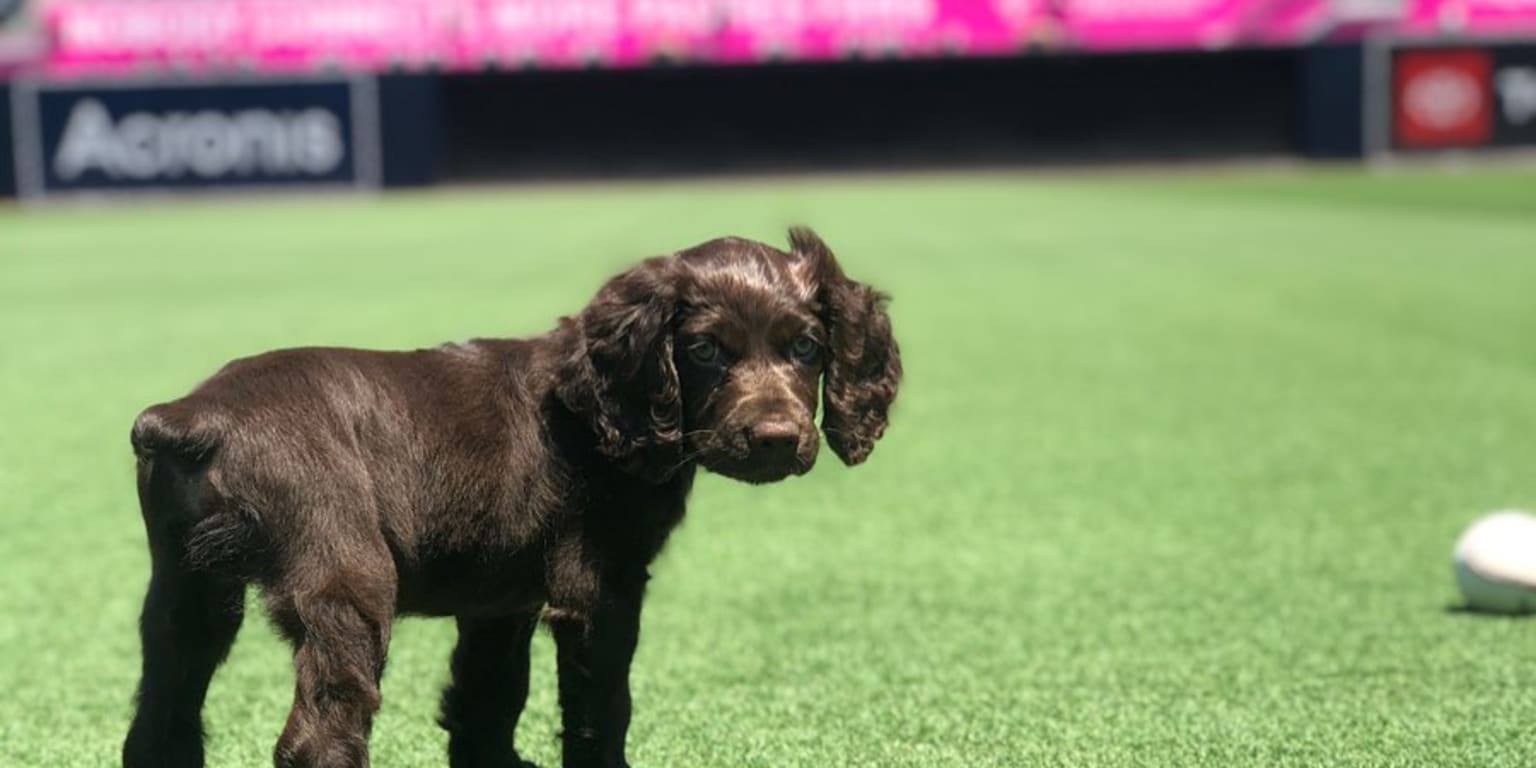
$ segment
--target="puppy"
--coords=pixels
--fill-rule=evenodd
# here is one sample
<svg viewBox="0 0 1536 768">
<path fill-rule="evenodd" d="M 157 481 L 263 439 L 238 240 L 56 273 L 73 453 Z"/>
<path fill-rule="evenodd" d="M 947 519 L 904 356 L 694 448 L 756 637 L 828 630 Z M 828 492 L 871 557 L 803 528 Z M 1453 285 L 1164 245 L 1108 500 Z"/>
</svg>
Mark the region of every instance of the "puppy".
<svg viewBox="0 0 1536 768">
<path fill-rule="evenodd" d="M 272 622 L 292 646 L 296 678 L 293 705 L 274 753 L 278 768 L 357 768 L 368 764 L 368 740 L 394 617 L 405 613 L 455 617 L 459 634 L 440 714 L 454 768 L 523 767 L 512 738 L 528 691 L 529 641 L 542 615 L 556 640 L 564 767 L 623 767 L 631 711 L 628 678 L 649 566 L 678 522 L 698 467 L 750 483 L 768 483 L 811 470 L 820 446 L 815 422 L 820 382 L 825 441 L 847 465 L 861 463 L 884 431 L 902 370 L 882 294 L 845 276 L 827 246 L 809 229 L 794 229 L 787 252 L 750 240 L 723 238 L 647 261 L 609 280 L 586 308 L 543 336 L 522 340 L 482 339 L 404 353 L 317 347 L 278 351 L 232 362 L 185 397 L 144 410 L 132 428 L 140 498 L 153 567 L 141 618 L 142 676 L 122 759 L 126 768 L 203 766 L 201 710 L 209 680 L 231 645 L 242 620 L 244 585 L 259 584 Z"/>
</svg>

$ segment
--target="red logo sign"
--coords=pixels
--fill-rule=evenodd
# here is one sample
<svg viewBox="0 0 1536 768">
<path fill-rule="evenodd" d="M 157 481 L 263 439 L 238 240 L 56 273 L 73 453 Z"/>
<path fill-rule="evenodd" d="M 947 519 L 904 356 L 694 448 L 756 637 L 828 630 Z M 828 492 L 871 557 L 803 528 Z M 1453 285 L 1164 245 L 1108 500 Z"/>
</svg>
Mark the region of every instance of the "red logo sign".
<svg viewBox="0 0 1536 768">
<path fill-rule="evenodd" d="M 1396 145 L 1407 148 L 1466 147 L 1484 145 L 1491 136 L 1493 126 L 1492 59 L 1488 51 L 1471 49 L 1437 49 L 1402 52 L 1394 57 L 1393 86 L 1393 133 Z"/>
</svg>

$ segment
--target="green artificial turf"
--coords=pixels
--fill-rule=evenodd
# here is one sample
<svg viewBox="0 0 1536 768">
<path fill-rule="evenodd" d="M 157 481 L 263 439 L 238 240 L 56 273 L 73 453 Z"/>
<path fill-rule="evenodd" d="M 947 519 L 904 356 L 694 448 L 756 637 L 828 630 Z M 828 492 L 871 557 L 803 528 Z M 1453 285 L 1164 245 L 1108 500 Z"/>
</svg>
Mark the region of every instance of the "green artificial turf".
<svg viewBox="0 0 1536 768">
<path fill-rule="evenodd" d="M 889 289 L 908 376 L 890 431 L 866 466 L 846 470 L 827 451 L 811 476 L 760 489 L 703 478 L 684 524 L 657 565 L 633 680 L 637 710 L 629 755 L 636 768 L 913 766 L 1530 766 L 1536 759 L 1536 622 L 1460 613 L 1447 559 L 1457 531 L 1482 511 L 1536 501 L 1536 174 L 1231 173 L 1174 177 L 929 176 L 471 190 L 383 196 L 0 210 L 0 767 L 108 766 L 115 762 L 137 674 L 135 621 L 147 571 L 126 432 L 140 407 L 178 395 L 227 359 L 279 346 L 325 344 L 404 348 L 473 336 L 536 333 L 585 301 L 603 277 L 626 262 L 728 232 L 781 242 L 783 224 L 816 224 L 853 274 Z M 286 649 L 255 613 L 209 694 L 210 766 L 266 766 L 292 692 Z M 444 737 L 432 721 L 453 638 L 451 621 L 406 618 L 398 624 L 372 742 L 376 766 L 444 766 Z M 535 686 L 520 742 L 528 758 L 557 765 L 552 646 L 542 634 L 535 646 Z"/>
</svg>

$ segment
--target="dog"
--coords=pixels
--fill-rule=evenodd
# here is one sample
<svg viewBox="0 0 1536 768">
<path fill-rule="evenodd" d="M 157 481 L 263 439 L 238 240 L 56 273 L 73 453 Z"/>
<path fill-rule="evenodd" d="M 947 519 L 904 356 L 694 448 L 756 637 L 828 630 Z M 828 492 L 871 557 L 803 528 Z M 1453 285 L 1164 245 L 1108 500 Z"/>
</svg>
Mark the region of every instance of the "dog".
<svg viewBox="0 0 1536 768">
<path fill-rule="evenodd" d="M 209 680 L 227 653 L 242 621 L 245 585 L 258 584 L 271 622 L 292 647 L 296 681 L 293 705 L 273 755 L 277 768 L 358 768 L 368 764 L 368 743 L 394 617 L 407 614 L 455 617 L 459 634 L 439 712 L 452 768 L 524 767 L 512 738 L 528 692 L 529 640 L 542 619 L 557 645 L 564 768 L 623 768 L 631 705 L 628 682 L 648 568 L 681 518 L 698 467 L 748 483 L 767 483 L 810 471 L 819 451 L 818 381 L 826 443 L 848 466 L 863 462 L 885 430 L 903 369 L 882 292 L 846 277 L 826 244 L 810 229 L 795 228 L 787 251 L 741 238 L 723 238 L 643 262 L 609 280 L 583 310 L 540 337 L 481 339 L 400 353 L 324 347 L 281 350 L 233 361 L 183 398 L 145 409 L 130 432 L 152 569 L 140 623 L 142 667 L 134 717 L 122 751 L 124 768 L 203 766 L 201 710 Z"/>
</svg>

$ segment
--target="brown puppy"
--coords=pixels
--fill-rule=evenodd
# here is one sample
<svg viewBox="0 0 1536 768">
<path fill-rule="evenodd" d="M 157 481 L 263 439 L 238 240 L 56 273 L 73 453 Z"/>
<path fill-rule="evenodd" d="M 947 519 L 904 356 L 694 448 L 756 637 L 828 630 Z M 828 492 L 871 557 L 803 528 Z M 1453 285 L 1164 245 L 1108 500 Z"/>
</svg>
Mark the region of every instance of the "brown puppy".
<svg viewBox="0 0 1536 768">
<path fill-rule="evenodd" d="M 393 618 L 404 613 L 455 616 L 460 634 L 440 712 L 454 768 L 520 766 L 512 737 L 527 694 L 529 641 L 541 614 L 549 621 L 557 644 L 564 766 L 622 767 L 630 709 L 628 679 L 648 566 L 680 519 L 697 465 L 751 483 L 769 482 L 809 470 L 818 452 L 816 383 L 821 380 L 826 442 L 849 465 L 863 461 L 884 429 L 902 369 L 881 293 L 845 277 L 827 247 L 810 230 L 796 229 L 789 252 L 731 237 L 649 260 L 609 281 L 583 311 L 544 336 L 523 340 L 478 340 L 405 353 L 316 348 L 279 351 L 233 362 L 183 398 L 145 410 L 132 428 L 140 497 L 154 566 L 141 620 L 143 666 L 136 713 L 122 753 L 126 768 L 203 765 L 201 709 L 208 684 L 241 625 L 244 584 L 259 583 L 273 622 L 294 646 L 295 700 L 274 754 L 280 768 L 363 767 Z"/>
</svg>

